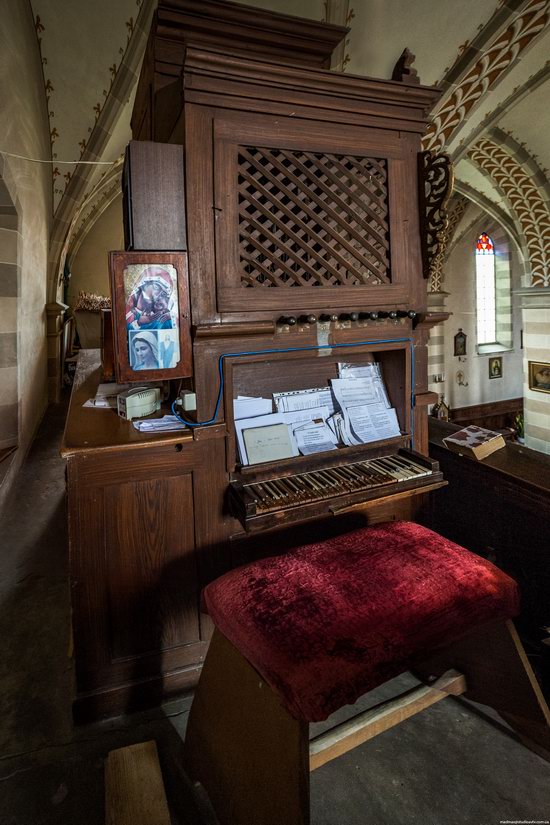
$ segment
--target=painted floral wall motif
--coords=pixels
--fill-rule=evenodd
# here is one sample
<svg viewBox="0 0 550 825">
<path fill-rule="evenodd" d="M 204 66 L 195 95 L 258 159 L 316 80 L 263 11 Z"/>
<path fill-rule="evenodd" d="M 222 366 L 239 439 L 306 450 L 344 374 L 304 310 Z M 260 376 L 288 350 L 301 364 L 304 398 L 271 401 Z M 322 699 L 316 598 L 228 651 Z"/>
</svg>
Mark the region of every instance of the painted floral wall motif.
<svg viewBox="0 0 550 825">
<path fill-rule="evenodd" d="M 34 0 L 35 26 L 43 67 L 45 92 L 50 123 L 50 136 L 52 152 L 52 180 L 54 199 L 54 210 L 58 208 L 77 165 L 56 163 L 55 161 L 78 161 L 83 157 L 94 129 L 105 107 L 132 38 L 142 0 L 119 0 L 115 3 L 105 0 L 99 0 L 94 5 L 76 2 L 69 7 L 54 0 Z M 70 38 L 64 37 L 64 32 L 78 19 L 79 25 Z M 88 44 L 95 31 L 93 52 Z M 81 54 L 86 54 L 86 62 L 78 59 Z"/>
</svg>

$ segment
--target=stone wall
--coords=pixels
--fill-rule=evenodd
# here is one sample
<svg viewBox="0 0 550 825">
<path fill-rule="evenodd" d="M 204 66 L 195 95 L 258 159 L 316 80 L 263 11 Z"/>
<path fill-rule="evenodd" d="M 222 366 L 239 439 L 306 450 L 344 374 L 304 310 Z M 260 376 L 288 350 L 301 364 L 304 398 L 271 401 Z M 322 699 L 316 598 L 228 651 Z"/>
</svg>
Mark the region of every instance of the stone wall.
<svg viewBox="0 0 550 825">
<path fill-rule="evenodd" d="M 0 121 L 0 213 L 2 217 L 0 224 L 0 419 L 3 434 L 0 439 L 16 440 L 19 446 L 8 472 L 0 466 L 4 478 L 0 490 L 0 505 L 6 496 L 12 480 L 26 453 L 47 404 L 47 353 L 45 308 L 46 300 L 48 243 L 52 216 L 51 166 L 11 157 L 9 153 L 40 159 L 51 159 L 51 153 L 43 74 L 31 7 L 27 0 L 11 0 L 3 5 L 0 33 L 0 98 L 2 102 L 2 117 Z"/>
</svg>

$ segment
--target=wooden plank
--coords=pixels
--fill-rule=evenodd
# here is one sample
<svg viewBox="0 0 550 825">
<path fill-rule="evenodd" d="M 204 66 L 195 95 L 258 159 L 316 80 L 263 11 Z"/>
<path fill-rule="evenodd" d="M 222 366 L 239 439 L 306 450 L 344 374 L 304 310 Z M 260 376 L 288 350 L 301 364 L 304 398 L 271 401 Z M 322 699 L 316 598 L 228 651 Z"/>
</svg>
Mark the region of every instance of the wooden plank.
<svg viewBox="0 0 550 825">
<path fill-rule="evenodd" d="M 314 738 L 310 743 L 310 771 L 312 771 L 416 714 L 450 695 L 460 695 L 466 691 L 466 682 L 464 676 L 456 671 L 450 670 L 432 685 L 412 689 L 394 698 L 366 711 Z"/>
<path fill-rule="evenodd" d="M 169 825 L 171 821 L 165 794 L 155 741 L 149 741 L 111 751 L 108 755 L 105 770 L 106 816 L 106 825 Z"/>
</svg>

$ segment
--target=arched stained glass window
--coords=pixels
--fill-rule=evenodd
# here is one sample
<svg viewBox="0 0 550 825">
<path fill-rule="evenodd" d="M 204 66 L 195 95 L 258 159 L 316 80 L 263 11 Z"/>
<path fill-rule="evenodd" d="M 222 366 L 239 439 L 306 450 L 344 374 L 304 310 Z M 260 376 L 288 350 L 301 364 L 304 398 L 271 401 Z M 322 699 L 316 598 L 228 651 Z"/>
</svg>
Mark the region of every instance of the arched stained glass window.
<svg viewBox="0 0 550 825">
<path fill-rule="evenodd" d="M 477 345 L 496 342 L 496 288 L 494 243 L 487 233 L 481 233 L 476 242 L 476 305 L 477 327 Z"/>
</svg>

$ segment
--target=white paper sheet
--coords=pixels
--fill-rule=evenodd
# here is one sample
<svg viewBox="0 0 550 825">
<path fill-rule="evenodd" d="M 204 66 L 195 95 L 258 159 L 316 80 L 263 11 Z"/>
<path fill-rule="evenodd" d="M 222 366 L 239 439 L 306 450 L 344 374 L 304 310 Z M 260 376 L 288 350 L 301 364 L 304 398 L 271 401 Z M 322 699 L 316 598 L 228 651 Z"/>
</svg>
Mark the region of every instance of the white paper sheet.
<svg viewBox="0 0 550 825">
<path fill-rule="evenodd" d="M 234 420 L 254 417 L 272 413 L 273 409 L 273 402 L 271 398 L 268 399 L 260 397 L 239 397 L 233 401 Z"/>
<path fill-rule="evenodd" d="M 315 424 L 297 427 L 294 431 L 297 447 L 302 455 L 307 455 L 337 449 L 333 441 L 333 435 L 329 427 L 325 423 Z"/>
<path fill-rule="evenodd" d="M 353 379 L 355 380 L 366 379 L 372 382 L 377 394 L 377 400 L 385 403 L 386 407 L 390 408 L 391 405 L 384 382 L 380 365 L 377 361 L 369 364 L 358 365 L 346 363 L 338 363 L 339 378 L 344 379 Z"/>
<path fill-rule="evenodd" d="M 362 443 L 385 439 L 401 435 L 396 414 L 394 409 L 387 409 L 383 403 L 349 407 L 346 417 L 353 434 Z"/>
<path fill-rule="evenodd" d="M 302 410 L 297 410 L 289 412 L 279 413 L 290 427 L 293 428 L 297 425 L 321 419 L 326 422 L 330 415 L 329 407 L 325 406 L 320 407 L 314 407 Z"/>
</svg>

